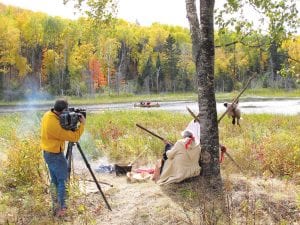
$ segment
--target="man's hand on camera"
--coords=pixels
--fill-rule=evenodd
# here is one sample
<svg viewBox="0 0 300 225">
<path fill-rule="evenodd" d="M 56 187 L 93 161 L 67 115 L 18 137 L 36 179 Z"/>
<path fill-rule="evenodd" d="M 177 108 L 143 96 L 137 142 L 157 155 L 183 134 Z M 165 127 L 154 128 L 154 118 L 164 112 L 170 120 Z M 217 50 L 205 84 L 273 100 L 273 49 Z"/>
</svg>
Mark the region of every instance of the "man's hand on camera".
<svg viewBox="0 0 300 225">
<path fill-rule="evenodd" d="M 86 121 L 86 119 L 81 113 L 79 119 L 79 120 L 81 124 L 85 125 Z"/>
</svg>

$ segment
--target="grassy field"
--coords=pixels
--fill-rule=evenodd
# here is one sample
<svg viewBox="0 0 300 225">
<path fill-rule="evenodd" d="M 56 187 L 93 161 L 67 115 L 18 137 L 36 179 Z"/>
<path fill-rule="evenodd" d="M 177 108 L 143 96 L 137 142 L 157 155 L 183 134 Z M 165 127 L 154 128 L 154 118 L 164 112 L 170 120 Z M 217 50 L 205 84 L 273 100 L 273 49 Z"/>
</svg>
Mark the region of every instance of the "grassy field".
<svg viewBox="0 0 300 225">
<path fill-rule="evenodd" d="M 96 158 L 100 156 L 106 156 L 113 161 L 125 161 L 130 162 L 143 152 L 143 156 L 144 160 L 153 160 L 160 156 L 161 151 L 163 148 L 163 142 L 157 138 L 150 135 L 136 126 L 137 123 L 153 131 L 168 140 L 174 142 L 180 137 L 180 133 L 185 127 L 191 118 L 187 115 L 162 111 L 112 111 L 107 111 L 101 113 L 88 115 L 86 130 L 80 141 L 81 145 L 86 151 L 90 158 Z M 258 114 L 254 115 L 247 115 L 242 122 L 241 128 L 232 125 L 229 118 L 225 117 L 219 127 L 220 142 L 224 145 L 228 147 L 232 154 L 241 165 L 250 173 L 259 174 L 268 173 L 272 173 L 276 176 L 287 176 L 292 177 L 300 171 L 300 138 L 298 134 L 300 133 L 300 120 L 299 116 L 289 116 L 277 115 Z M 29 138 L 34 140 L 29 144 L 36 149 L 38 149 L 40 112 L 34 115 L 21 114 L 2 115 L 0 118 L 0 138 L 1 143 L 0 147 L 0 151 L 11 153 L 10 148 L 14 149 L 21 143 L 26 143 Z"/>
<path fill-rule="evenodd" d="M 42 114 L 16 114 L 0 115 L 0 157 L 2 161 L 0 165 L 0 223 L 4 221 L 8 224 L 37 224 L 40 219 L 45 222 L 40 224 L 57 224 L 51 222 L 51 217 L 49 211 L 49 197 L 47 193 L 47 171 L 39 150 L 39 122 Z M 262 115 L 247 115 L 242 122 L 241 128 L 232 125 L 230 120 L 226 116 L 222 121 L 219 128 L 220 142 L 228 148 L 228 152 L 243 169 L 243 179 L 276 179 L 294 184 L 294 189 L 297 193 L 298 199 L 293 198 L 300 208 L 300 192 L 299 188 L 300 182 L 300 116 L 284 116 L 260 114 Z M 188 115 L 159 111 L 152 112 L 130 111 L 111 112 L 107 111 L 102 113 L 88 115 L 86 131 L 79 142 L 90 160 L 105 156 L 112 162 L 131 162 L 142 153 L 142 157 L 139 162 L 152 165 L 160 156 L 164 146 L 161 140 L 146 133 L 135 125 L 137 123 L 153 131 L 159 135 L 173 142 L 180 138 L 180 133 L 191 119 Z M 73 205 L 71 209 L 73 216 L 83 216 L 83 212 L 89 222 L 84 224 L 94 224 L 86 207 L 82 205 L 81 199 L 86 199 L 75 185 L 71 188 Z M 223 177 L 227 186 L 229 177 L 240 172 L 229 159 L 225 157 L 225 161 L 221 165 Z M 189 202 L 194 194 L 187 186 L 180 186 L 181 201 Z M 289 207 L 290 202 L 285 199 L 286 190 L 282 189 L 280 193 L 284 207 Z M 229 186 L 233 192 L 240 181 L 232 181 Z M 7 221 L 3 220 L 3 215 L 10 215 Z M 26 217 L 26 222 L 21 220 L 22 216 Z M 282 216 L 281 220 L 285 222 L 286 218 Z M 256 224 L 261 222 L 257 217 Z M 268 199 L 263 197 L 262 201 Z M 109 194 L 114 196 L 114 192 Z"/>
</svg>

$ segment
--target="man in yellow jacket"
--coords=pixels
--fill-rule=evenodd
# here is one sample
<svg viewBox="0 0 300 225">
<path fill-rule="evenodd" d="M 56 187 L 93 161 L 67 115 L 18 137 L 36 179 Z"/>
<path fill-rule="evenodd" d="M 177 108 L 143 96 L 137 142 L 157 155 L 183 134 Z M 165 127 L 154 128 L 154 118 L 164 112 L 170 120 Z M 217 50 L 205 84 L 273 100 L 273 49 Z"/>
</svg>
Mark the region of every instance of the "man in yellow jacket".
<svg viewBox="0 0 300 225">
<path fill-rule="evenodd" d="M 57 100 L 54 105 L 54 108 L 44 114 L 41 121 L 41 142 L 40 146 L 43 151 L 44 158 L 49 170 L 51 179 L 51 186 L 50 190 L 51 194 L 54 215 L 59 216 L 63 216 L 66 212 L 66 185 L 68 169 L 67 166 L 67 161 L 64 155 L 65 141 L 77 142 L 84 131 L 85 119 L 84 115 L 79 117 L 80 124 L 78 128 L 74 131 L 65 129 L 61 127 L 59 119 L 60 114 L 64 111 L 68 109 L 68 101 L 61 99 L 63 100 Z"/>
</svg>

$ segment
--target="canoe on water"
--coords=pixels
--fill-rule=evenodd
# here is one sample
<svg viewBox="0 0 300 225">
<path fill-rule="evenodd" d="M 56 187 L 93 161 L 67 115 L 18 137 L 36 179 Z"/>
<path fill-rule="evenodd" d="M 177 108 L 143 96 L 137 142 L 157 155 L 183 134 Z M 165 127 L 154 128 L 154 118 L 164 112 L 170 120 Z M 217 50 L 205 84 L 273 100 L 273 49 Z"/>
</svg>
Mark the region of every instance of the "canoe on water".
<svg viewBox="0 0 300 225">
<path fill-rule="evenodd" d="M 160 104 L 157 102 L 151 102 L 148 101 L 144 102 L 136 103 L 135 102 L 134 107 L 160 107 Z"/>
</svg>

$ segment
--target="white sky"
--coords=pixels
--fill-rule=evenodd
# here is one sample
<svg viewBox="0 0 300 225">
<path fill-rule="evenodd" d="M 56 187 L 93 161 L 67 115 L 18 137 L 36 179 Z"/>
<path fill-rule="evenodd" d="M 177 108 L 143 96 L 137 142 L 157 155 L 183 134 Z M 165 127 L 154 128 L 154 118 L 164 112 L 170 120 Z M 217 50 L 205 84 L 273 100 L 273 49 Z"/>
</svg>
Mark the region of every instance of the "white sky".
<svg viewBox="0 0 300 225">
<path fill-rule="evenodd" d="M 188 27 L 188 21 L 186 15 L 185 0 L 119 0 L 118 12 L 119 10 L 118 17 L 130 22 L 134 22 L 138 21 L 141 25 L 145 26 L 149 26 L 154 22 L 158 22 L 162 24 L 177 25 L 181 26 Z M 62 0 L 0 0 L 0 2 L 9 5 L 17 6 L 22 8 L 29 9 L 33 11 L 39 11 L 44 12 L 52 16 L 59 16 L 73 19 L 78 17 L 78 14 L 74 15 L 74 10 L 71 4 L 64 5 Z M 221 7 L 226 0 L 216 0 L 215 8 Z M 245 14 L 251 14 L 252 19 L 255 16 L 245 9 Z M 300 0 L 296 1 L 298 5 L 298 9 L 300 9 Z M 299 29 L 298 33 L 300 33 L 300 27 Z"/>
<path fill-rule="evenodd" d="M 142 25 L 149 26 L 154 22 L 158 22 L 163 24 L 178 25 L 188 27 L 188 21 L 186 17 L 186 13 L 185 0 L 119 0 L 119 17 L 131 22 L 135 22 L 136 20 Z"/>
<path fill-rule="evenodd" d="M 10 5 L 15 6 L 22 8 L 31 10 L 37 12 L 43 12 L 48 14 L 52 16 L 60 16 L 66 18 L 76 18 L 73 13 L 74 11 L 70 4 L 66 5 L 63 4 L 63 0 L 0 0 L 0 2 L 6 5 Z"/>
<path fill-rule="evenodd" d="M 136 19 L 142 26 L 149 26 L 154 22 L 158 22 L 163 24 L 178 25 L 188 27 L 188 22 L 186 16 L 185 0 L 119 0 L 118 17 L 126 20 L 130 22 L 136 22 Z M 59 16 L 67 18 L 77 18 L 78 14 L 74 16 L 74 11 L 71 4 L 64 5 L 62 0 L 0 0 L 3 4 L 16 6 L 34 11 L 39 11 L 44 12 L 52 16 Z M 220 3 L 220 0 L 215 1 Z"/>
</svg>

